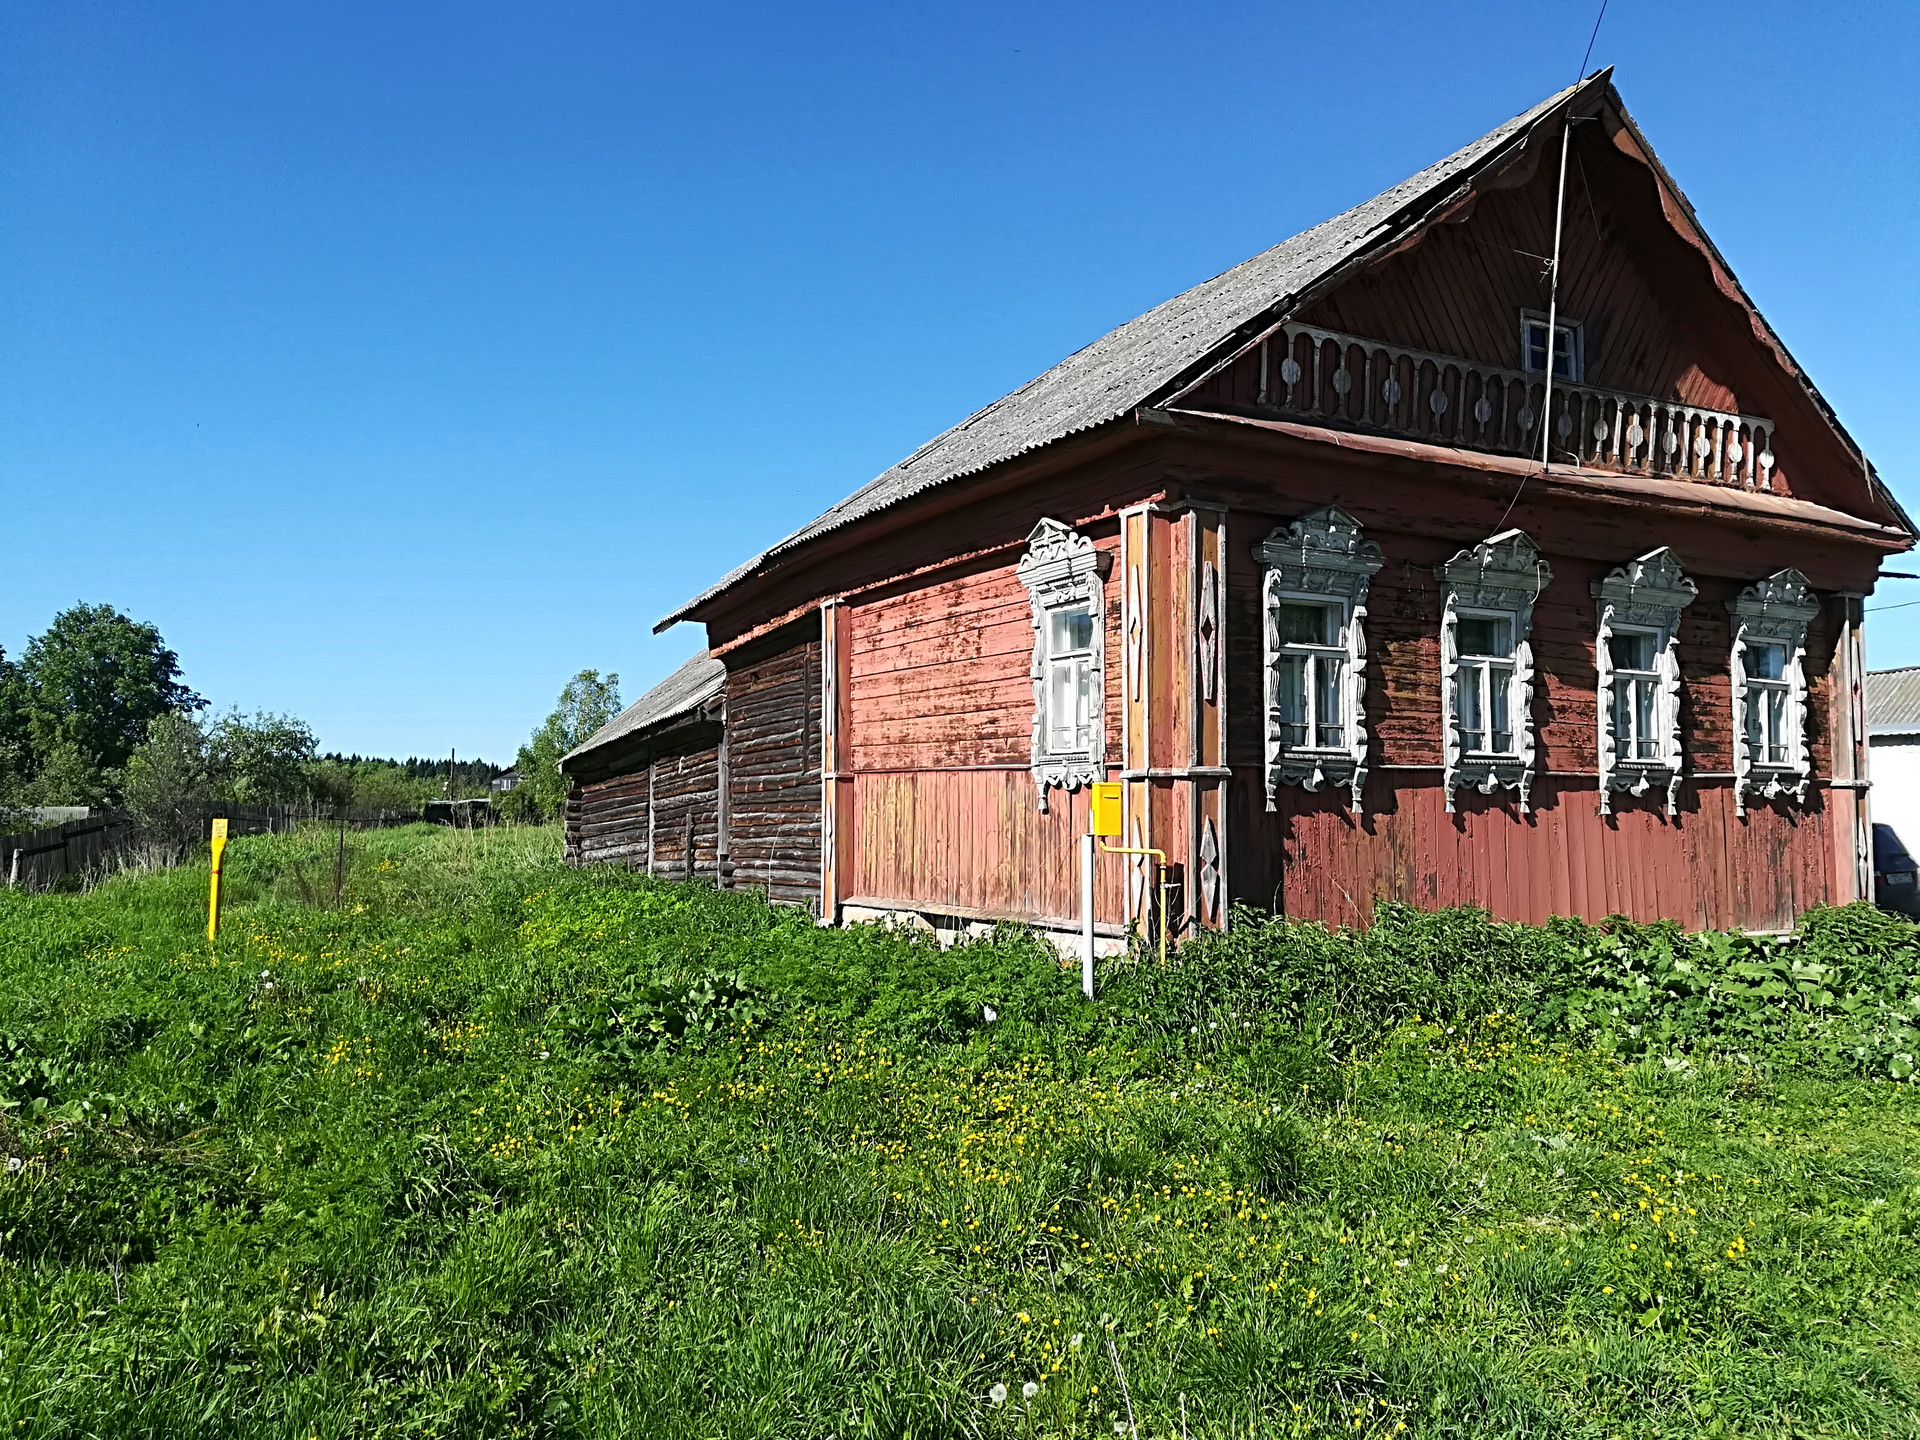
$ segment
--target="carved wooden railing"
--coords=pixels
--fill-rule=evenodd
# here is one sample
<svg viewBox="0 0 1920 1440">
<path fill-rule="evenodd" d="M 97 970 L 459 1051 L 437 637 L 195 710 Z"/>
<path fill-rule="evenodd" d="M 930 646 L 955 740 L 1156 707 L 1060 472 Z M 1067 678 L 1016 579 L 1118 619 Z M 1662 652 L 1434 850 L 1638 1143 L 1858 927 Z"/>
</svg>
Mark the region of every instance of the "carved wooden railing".
<svg viewBox="0 0 1920 1440">
<path fill-rule="evenodd" d="M 1260 346 L 1258 406 L 1440 443 L 1506 454 L 1539 456 L 1544 377 L 1303 325 L 1286 325 Z M 1555 378 L 1552 389 L 1553 461 L 1622 471 L 1772 489 L 1775 459 L 1770 444 L 1774 427 L 1769 419 L 1600 389 Z"/>
</svg>

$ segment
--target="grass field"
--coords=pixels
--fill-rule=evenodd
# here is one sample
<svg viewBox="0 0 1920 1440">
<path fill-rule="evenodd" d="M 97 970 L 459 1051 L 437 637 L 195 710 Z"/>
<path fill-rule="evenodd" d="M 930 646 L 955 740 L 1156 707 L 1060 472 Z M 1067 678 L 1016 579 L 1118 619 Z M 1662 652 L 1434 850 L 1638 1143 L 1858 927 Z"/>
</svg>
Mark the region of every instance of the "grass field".
<svg viewBox="0 0 1920 1440">
<path fill-rule="evenodd" d="M 1798 944 L 1392 913 L 1365 939 L 1267 921 L 1186 948 L 1172 969 L 1114 961 L 1092 1006 L 1044 948 L 1015 932 L 943 953 L 899 933 L 826 931 L 748 896 L 563 870 L 551 830 L 358 835 L 343 905 L 331 905 L 330 837 L 242 839 L 229 851 L 230 910 L 217 950 L 200 934 L 205 869 L 120 877 L 83 895 L 0 895 L 0 1428 L 6 1435 L 1287 1436 L 1920 1435 L 1920 1345 L 1914 927 L 1857 909 L 1812 915 Z"/>
</svg>

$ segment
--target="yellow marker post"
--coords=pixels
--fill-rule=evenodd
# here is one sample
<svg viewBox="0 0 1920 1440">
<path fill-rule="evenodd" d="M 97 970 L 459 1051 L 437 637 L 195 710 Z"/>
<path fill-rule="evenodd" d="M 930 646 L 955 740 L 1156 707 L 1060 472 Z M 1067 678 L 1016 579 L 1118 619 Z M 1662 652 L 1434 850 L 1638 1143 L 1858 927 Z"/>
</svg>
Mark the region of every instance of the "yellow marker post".
<svg viewBox="0 0 1920 1440">
<path fill-rule="evenodd" d="M 207 933 L 210 944 L 216 940 L 219 920 L 223 853 L 228 840 L 228 820 L 223 817 L 212 820 L 211 843 L 211 874 Z"/>
</svg>

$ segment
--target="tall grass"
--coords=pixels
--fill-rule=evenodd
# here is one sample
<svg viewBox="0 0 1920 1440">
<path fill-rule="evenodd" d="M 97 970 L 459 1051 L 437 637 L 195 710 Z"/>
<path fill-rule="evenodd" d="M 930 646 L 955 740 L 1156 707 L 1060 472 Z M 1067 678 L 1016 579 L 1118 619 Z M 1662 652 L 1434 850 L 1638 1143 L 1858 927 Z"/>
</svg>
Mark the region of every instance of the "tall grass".
<svg viewBox="0 0 1920 1440">
<path fill-rule="evenodd" d="M 357 835 L 340 904 L 332 904 L 331 835 L 236 841 L 221 945 L 203 939 L 204 867 L 113 879 L 85 895 L 0 897 L 0 1430 L 29 1435 L 1102 1435 L 1153 1435 L 1897 1435 L 1918 1433 L 1913 1090 L 1893 1078 L 1913 930 L 1854 910 L 1814 916 L 1794 946 L 1626 927 L 1500 927 L 1470 913 L 1392 915 L 1365 938 L 1254 918 L 1185 950 L 1174 967 L 1116 961 L 1092 1006 L 1048 949 L 1015 930 L 948 951 L 878 928 L 831 932 L 747 896 L 563 869 L 552 830 Z"/>
</svg>

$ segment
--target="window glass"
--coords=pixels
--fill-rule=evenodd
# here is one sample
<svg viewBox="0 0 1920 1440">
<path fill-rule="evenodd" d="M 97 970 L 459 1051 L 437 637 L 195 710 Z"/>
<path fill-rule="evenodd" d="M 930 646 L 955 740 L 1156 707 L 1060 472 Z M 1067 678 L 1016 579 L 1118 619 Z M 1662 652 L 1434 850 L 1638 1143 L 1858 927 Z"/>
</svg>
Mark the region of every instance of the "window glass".
<svg viewBox="0 0 1920 1440">
<path fill-rule="evenodd" d="M 1779 680 L 1785 677 L 1785 647 L 1779 644 L 1747 642 L 1745 646 L 1746 657 L 1745 666 L 1749 678 L 1771 680 Z"/>
<path fill-rule="evenodd" d="M 1287 645 L 1295 644 L 1333 646 L 1339 644 L 1337 606 L 1289 601 L 1278 605 L 1279 643 Z"/>
<path fill-rule="evenodd" d="M 1088 658 L 1080 656 L 1054 662 L 1049 666 L 1047 695 L 1048 717 L 1048 749 L 1055 753 L 1065 754 L 1086 750 L 1091 744 L 1090 714 L 1092 690 L 1092 668 Z"/>
<path fill-rule="evenodd" d="M 1609 636 L 1609 649 L 1612 663 L 1617 669 L 1649 671 L 1654 668 L 1656 636 L 1647 632 L 1617 631 Z"/>
<path fill-rule="evenodd" d="M 1456 642 L 1458 656 L 1507 658 L 1513 655 L 1513 624 L 1511 618 L 1461 615 L 1457 619 Z"/>
<path fill-rule="evenodd" d="M 1456 684 L 1457 705 L 1464 747 L 1470 751 L 1485 751 L 1484 668 L 1478 666 L 1462 668 L 1457 677 Z"/>
<path fill-rule="evenodd" d="M 1307 672 L 1309 657 L 1302 655 L 1280 655 L 1275 670 L 1275 707 L 1279 714 L 1279 737 L 1282 744 L 1292 748 L 1306 745 L 1307 709 Z"/>
<path fill-rule="evenodd" d="M 1344 709 L 1342 688 L 1345 666 L 1340 658 L 1328 655 L 1312 656 L 1315 667 L 1315 697 L 1316 745 L 1322 748 L 1341 748 L 1345 742 Z"/>
<path fill-rule="evenodd" d="M 1524 369 L 1530 373 L 1543 373 L 1546 367 L 1546 346 L 1547 324 L 1544 319 L 1527 319 L 1524 326 Z M 1573 380 L 1573 333 L 1571 327 L 1555 325 L 1554 374 L 1557 378 Z"/>
<path fill-rule="evenodd" d="M 1510 754 L 1514 747 L 1510 714 L 1511 670 L 1502 666 L 1486 666 L 1486 678 L 1489 694 L 1491 741 L 1490 749 L 1493 753 Z"/>
<path fill-rule="evenodd" d="M 1768 690 L 1762 698 L 1765 712 L 1765 763 L 1772 765 L 1788 764 L 1786 711 L 1788 696 L 1783 689 Z"/>
<path fill-rule="evenodd" d="M 1091 650 L 1093 643 L 1093 616 L 1086 606 L 1074 606 L 1054 610 L 1049 613 L 1050 627 L 1049 651 L 1055 654 Z"/>
</svg>

